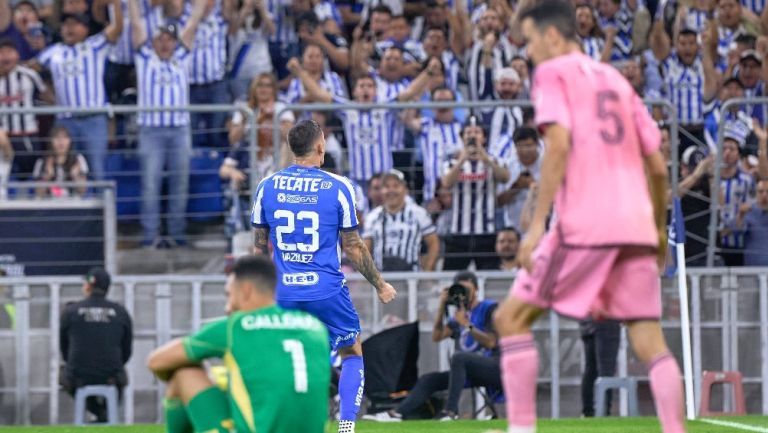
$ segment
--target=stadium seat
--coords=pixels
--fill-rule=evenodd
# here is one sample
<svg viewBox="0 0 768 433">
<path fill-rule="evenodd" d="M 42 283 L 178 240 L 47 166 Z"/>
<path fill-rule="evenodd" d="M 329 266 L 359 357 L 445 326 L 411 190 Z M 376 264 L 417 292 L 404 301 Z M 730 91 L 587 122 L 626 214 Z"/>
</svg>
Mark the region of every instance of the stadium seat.
<svg viewBox="0 0 768 433">
<path fill-rule="evenodd" d="M 487 419 L 486 410 L 490 412 L 490 419 L 498 419 L 499 415 L 495 405 L 505 403 L 505 398 L 503 392 L 504 390 L 485 387 L 476 387 L 472 389 L 473 405 L 474 410 L 473 415 L 473 419 Z"/>
<path fill-rule="evenodd" d="M 594 394 L 596 399 L 595 406 L 595 416 L 600 417 L 607 416 L 606 411 L 606 396 L 608 391 L 614 389 L 626 389 L 628 396 L 628 415 L 634 417 L 639 416 L 637 385 L 637 380 L 632 377 L 599 377 L 596 381 L 594 387 Z"/>
<path fill-rule="evenodd" d="M 702 375 L 702 381 L 701 400 L 699 416 L 721 416 L 746 415 L 746 407 L 743 386 L 743 377 L 741 373 L 737 371 L 704 371 Z M 711 401 L 711 391 L 714 384 L 730 384 L 732 393 L 733 410 L 716 412 L 710 409 Z"/>
<path fill-rule="evenodd" d="M 118 394 L 117 387 L 110 385 L 92 385 L 78 388 L 75 395 L 75 425 L 85 425 L 84 419 L 87 397 L 102 397 L 106 400 L 107 406 L 107 424 L 114 425 L 118 423 Z"/>
<path fill-rule="evenodd" d="M 201 222 L 212 221 L 224 216 L 224 195 L 221 181 L 218 171 L 224 160 L 225 154 L 211 149 L 194 149 L 190 164 L 189 197 L 187 207 L 188 218 L 193 221 Z"/>
</svg>

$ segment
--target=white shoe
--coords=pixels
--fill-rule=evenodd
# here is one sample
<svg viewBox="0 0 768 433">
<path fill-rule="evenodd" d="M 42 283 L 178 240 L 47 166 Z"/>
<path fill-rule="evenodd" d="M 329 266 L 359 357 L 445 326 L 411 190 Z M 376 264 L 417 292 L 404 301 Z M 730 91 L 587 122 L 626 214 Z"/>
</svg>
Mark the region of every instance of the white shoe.
<svg viewBox="0 0 768 433">
<path fill-rule="evenodd" d="M 367 414 L 362 416 L 362 419 L 365 420 L 380 422 L 401 422 L 403 417 L 394 416 L 387 411 L 383 411 L 375 414 Z"/>
</svg>

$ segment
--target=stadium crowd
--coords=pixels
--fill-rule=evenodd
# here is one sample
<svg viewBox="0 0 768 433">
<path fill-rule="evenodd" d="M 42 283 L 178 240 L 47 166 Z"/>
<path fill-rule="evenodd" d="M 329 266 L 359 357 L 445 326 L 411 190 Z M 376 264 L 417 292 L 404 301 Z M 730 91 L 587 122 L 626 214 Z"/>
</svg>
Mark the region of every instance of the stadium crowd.
<svg viewBox="0 0 768 433">
<path fill-rule="evenodd" d="M 527 223 L 545 149 L 527 108 L 532 76 L 516 13 L 533 0 L 0 0 L 0 107 L 10 110 L 45 105 L 73 108 L 105 109 L 110 104 L 136 104 L 140 107 L 183 107 L 189 104 L 242 104 L 255 112 L 258 140 L 256 167 L 251 166 L 248 137 L 252 126 L 244 111 L 218 112 L 155 111 L 129 116 L 109 116 L 106 110 L 97 113 L 63 112 L 54 119 L 14 111 L 0 115 L 0 198 L 8 195 L 3 180 L 76 181 L 126 178 L 108 171 L 107 161 L 112 154 L 135 153 L 139 161 L 142 244 L 150 248 L 184 246 L 194 149 L 214 150 L 226 155 L 213 175 L 227 193 L 236 217 L 226 219 L 231 233 L 248 228 L 251 175 L 259 179 L 291 163 L 285 135 L 296 120 L 312 116 L 325 129 L 328 149 L 325 168 L 348 176 L 356 185 L 364 236 L 380 267 L 390 270 L 434 270 L 442 249 L 442 269 L 465 269 L 472 260 L 477 269 L 510 268 L 513 257 L 496 255 L 499 242 L 516 244 Z M 706 244 L 708 202 L 720 119 L 725 117 L 719 242 L 723 264 L 768 265 L 768 183 L 768 146 L 765 128 L 768 104 L 754 102 L 721 109 L 733 97 L 766 98 L 768 39 L 768 17 L 763 0 L 574 0 L 583 50 L 592 57 L 615 65 L 644 98 L 669 101 L 675 112 L 658 105 L 650 108 L 669 140 L 670 116 L 676 114 L 680 126 L 681 194 L 689 232 L 688 255 L 693 264 L 702 263 Z M 347 102 L 489 101 L 518 101 L 522 103 L 473 109 L 351 109 Z M 86 186 L 62 187 L 36 188 L 37 196 L 59 197 L 85 194 Z M 291 112 L 284 108 L 293 103 L 333 103 L 335 111 Z M 606 98 L 599 115 L 607 122 L 619 122 Z M 282 143 L 272 143 L 273 117 L 279 117 Z M 167 192 L 163 190 L 163 176 L 168 176 Z"/>
</svg>

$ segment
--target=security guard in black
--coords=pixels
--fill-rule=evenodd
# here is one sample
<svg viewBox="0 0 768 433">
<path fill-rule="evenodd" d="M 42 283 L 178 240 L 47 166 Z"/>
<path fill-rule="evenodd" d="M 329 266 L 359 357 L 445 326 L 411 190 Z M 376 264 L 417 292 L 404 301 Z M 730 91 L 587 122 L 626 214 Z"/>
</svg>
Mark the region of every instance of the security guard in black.
<svg viewBox="0 0 768 433">
<path fill-rule="evenodd" d="M 126 381 L 123 366 L 131 358 L 133 334 L 131 318 L 123 306 L 105 299 L 111 280 L 108 273 L 100 268 L 94 268 L 87 274 L 83 289 L 86 298 L 80 301 L 68 304 L 61 317 L 60 332 L 60 349 L 63 359 L 66 363 L 65 374 L 70 382 L 70 393 L 81 386 L 100 384 L 110 384 L 122 388 Z"/>
</svg>

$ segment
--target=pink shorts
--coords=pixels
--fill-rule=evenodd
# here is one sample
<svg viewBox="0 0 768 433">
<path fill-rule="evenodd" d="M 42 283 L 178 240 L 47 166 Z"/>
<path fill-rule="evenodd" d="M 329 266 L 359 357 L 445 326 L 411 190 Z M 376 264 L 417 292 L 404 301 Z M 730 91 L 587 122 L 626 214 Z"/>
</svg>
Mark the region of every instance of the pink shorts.
<svg viewBox="0 0 768 433">
<path fill-rule="evenodd" d="M 590 315 L 621 320 L 658 320 L 661 316 L 661 288 L 655 252 L 648 247 L 626 246 L 596 248 L 563 246 L 556 232 L 548 232 L 533 254 L 534 266 L 532 275 L 525 270 L 519 271 L 510 292 L 515 297 L 527 303 L 544 308 L 550 308 L 565 316 L 580 319 Z"/>
</svg>

